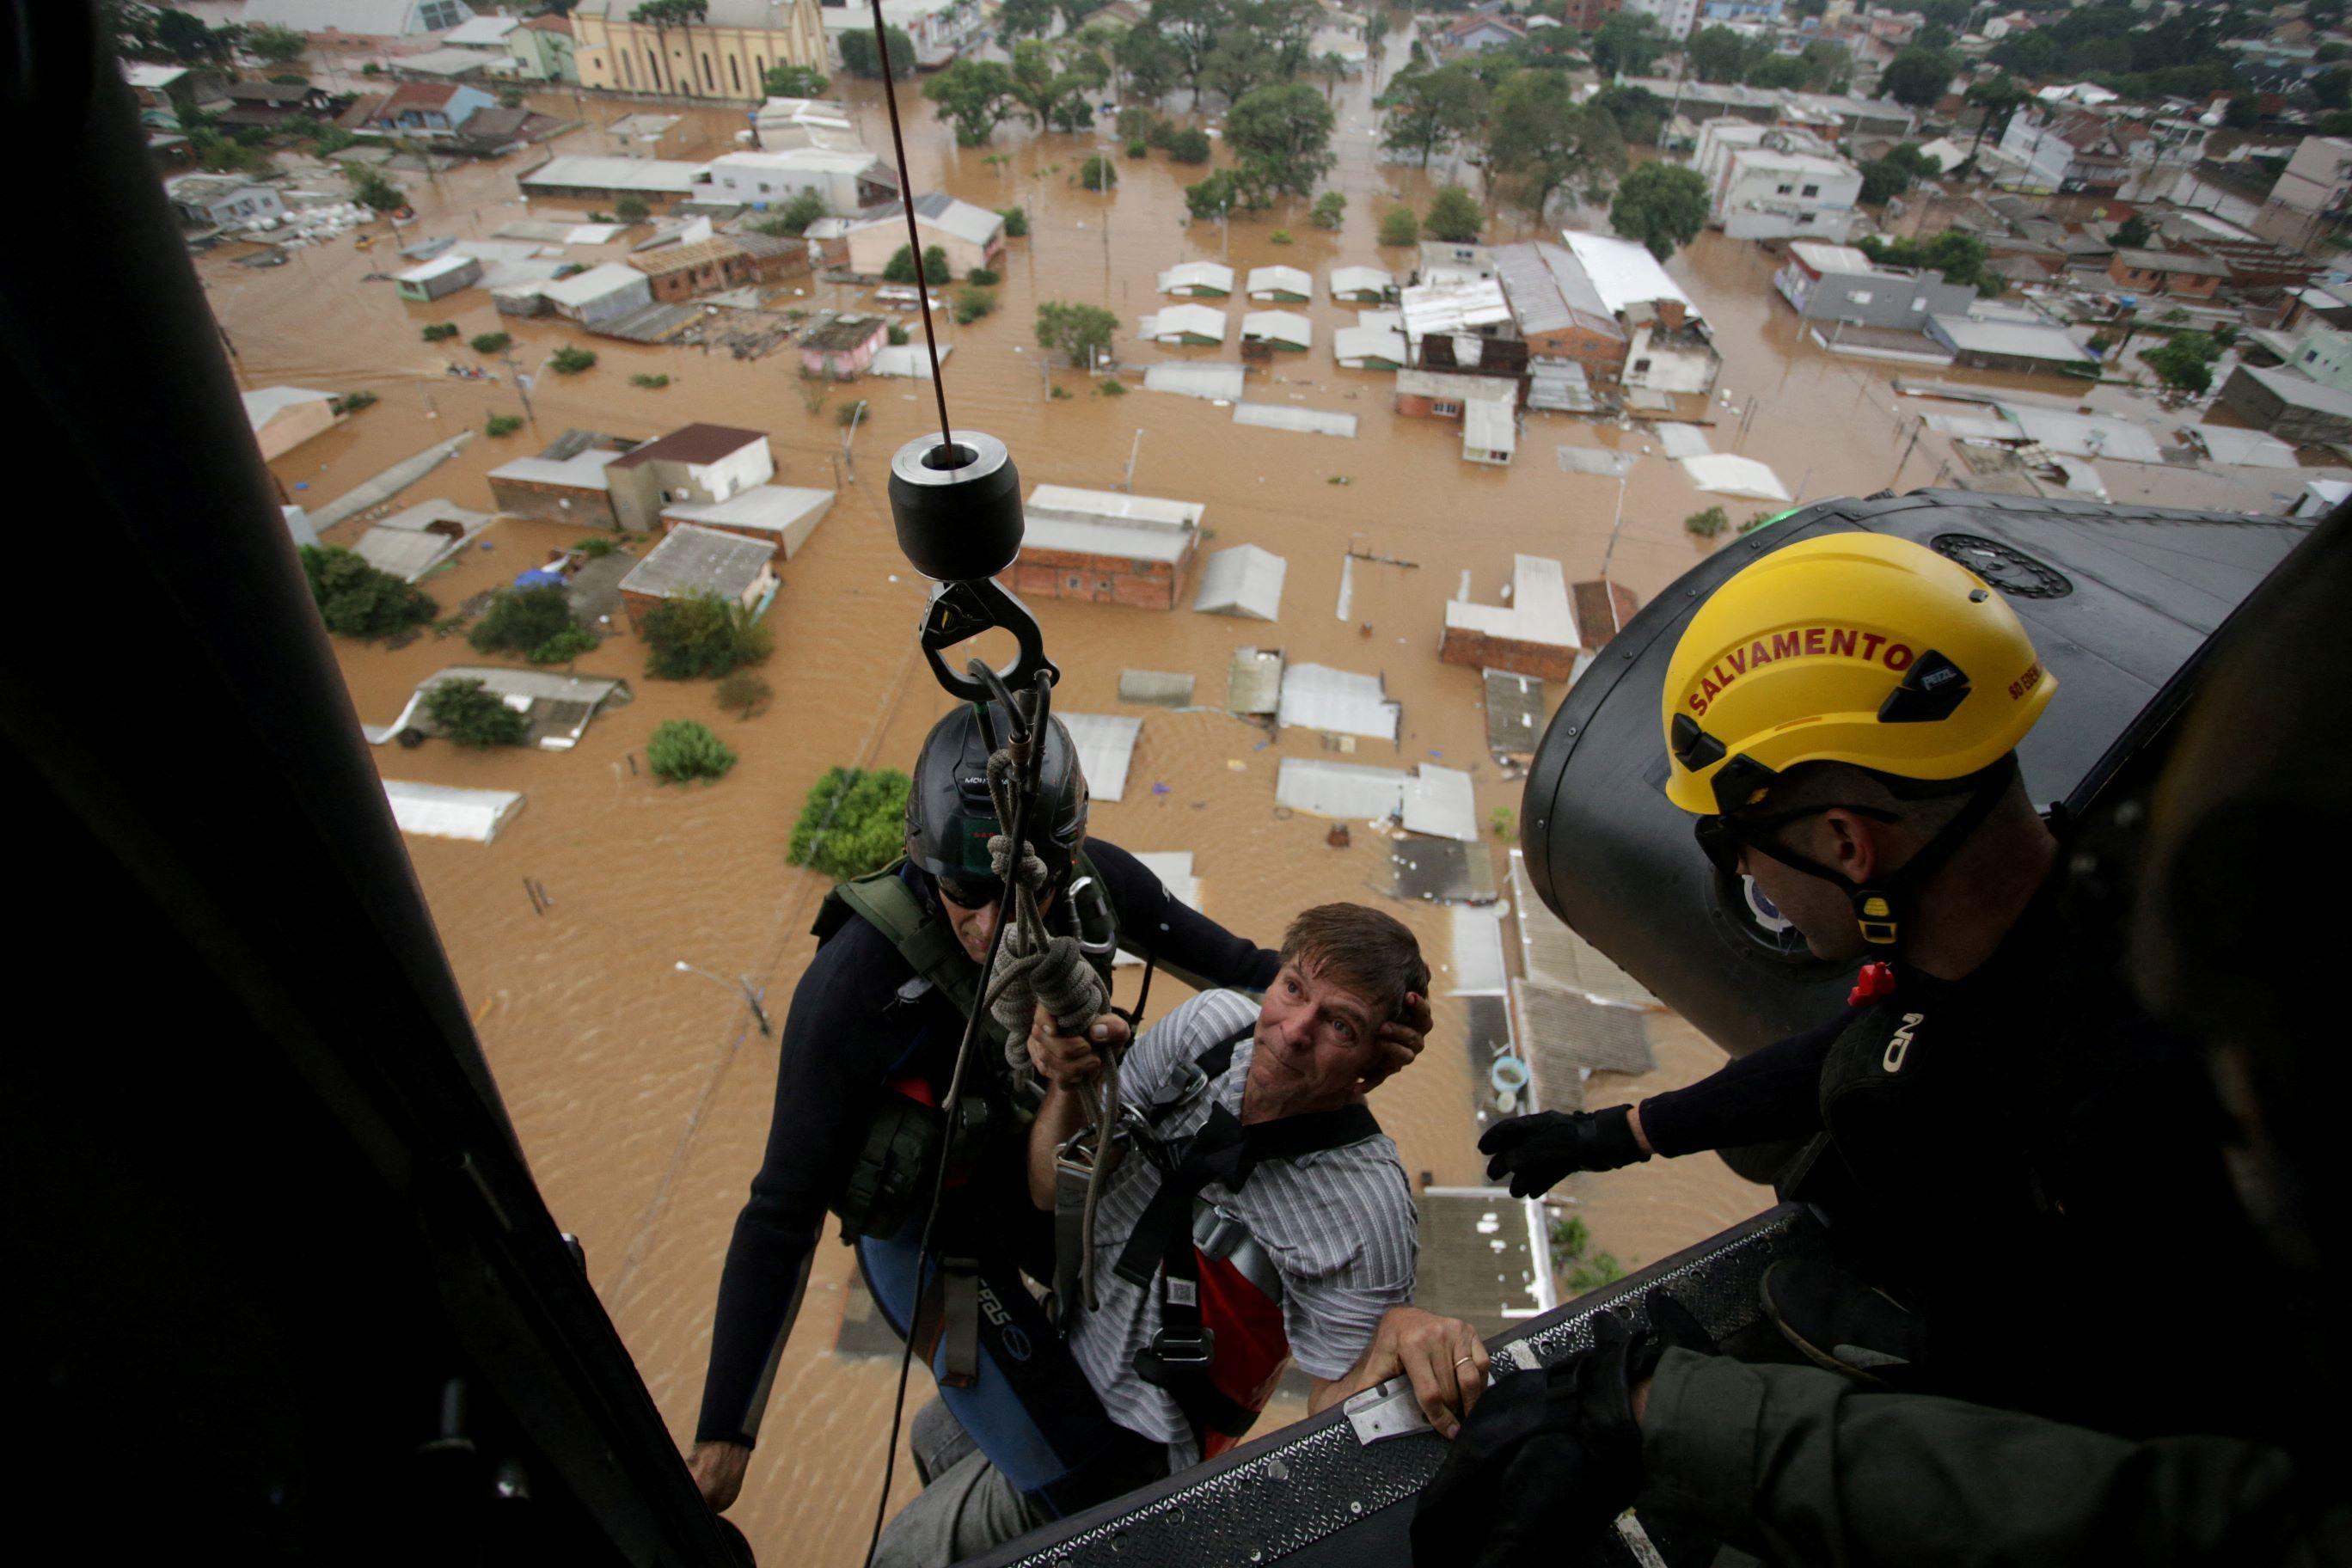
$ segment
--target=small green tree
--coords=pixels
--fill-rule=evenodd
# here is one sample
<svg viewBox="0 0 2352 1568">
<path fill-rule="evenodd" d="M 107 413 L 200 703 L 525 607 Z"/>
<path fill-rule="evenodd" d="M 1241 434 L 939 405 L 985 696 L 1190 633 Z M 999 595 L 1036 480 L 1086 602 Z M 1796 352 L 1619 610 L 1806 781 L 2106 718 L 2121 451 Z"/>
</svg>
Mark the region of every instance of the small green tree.
<svg viewBox="0 0 2352 1568">
<path fill-rule="evenodd" d="M 503 353 L 514 342 L 511 334 L 502 331 L 493 331 L 476 335 L 470 341 L 470 347 L 478 353 L 487 356 Z"/>
<path fill-rule="evenodd" d="M 1566 1282 L 1570 1291 L 1578 1296 L 1616 1282 L 1625 1277 L 1625 1268 L 1610 1252 L 1597 1252 L 1570 1272 Z"/>
<path fill-rule="evenodd" d="M 1335 231 L 1342 227 L 1348 197 L 1337 191 L 1327 191 L 1318 197 L 1310 211 L 1309 221 L 1318 228 Z"/>
<path fill-rule="evenodd" d="M 883 281 L 889 283 L 911 284 L 916 281 L 916 268 L 914 253 L 910 246 L 900 246 L 888 259 L 880 276 Z"/>
<path fill-rule="evenodd" d="M 2150 242 L 2152 231 L 2147 220 L 2141 215 L 2136 214 L 2116 227 L 2110 237 L 2111 243 L 2118 248 L 2146 248 Z"/>
<path fill-rule="evenodd" d="M 898 323 L 891 322 L 886 328 L 887 343 L 890 346 L 903 346 L 911 342 L 911 333 L 908 328 Z"/>
<path fill-rule="evenodd" d="M 341 395 L 330 402 L 331 412 L 339 416 L 350 415 L 373 405 L 379 399 L 378 395 L 370 390 L 361 389 Z"/>
<path fill-rule="evenodd" d="M 1187 127 L 1173 133 L 1168 140 L 1167 146 L 1170 156 L 1173 162 L 1192 165 L 1204 164 L 1209 162 L 1213 152 L 1212 142 L 1203 130 Z"/>
<path fill-rule="evenodd" d="M 1216 170 L 1202 180 L 1185 187 L 1185 201 L 1191 217 L 1196 221 L 1210 221 L 1229 216 L 1240 200 L 1239 184 L 1231 170 Z"/>
<path fill-rule="evenodd" d="M 1118 178 L 1117 165 L 1108 156 L 1095 153 L 1083 161 L 1080 166 L 1079 182 L 1086 190 L 1096 192 L 1108 192 L 1115 187 Z"/>
<path fill-rule="evenodd" d="M 1722 533 L 1728 525 L 1728 518 L 1723 507 L 1716 504 L 1685 518 L 1685 528 L 1691 533 L 1698 538 L 1711 539 Z"/>
<path fill-rule="evenodd" d="M 1004 221 L 1004 233 L 1007 238 L 1025 237 L 1029 232 L 1029 222 L 1024 208 L 1015 205 L 1000 210 L 1000 216 Z"/>
<path fill-rule="evenodd" d="M 380 172 L 365 165 L 353 165 L 349 172 L 351 195 L 353 201 L 379 213 L 397 211 L 407 205 L 407 199 L 401 188 Z"/>
<path fill-rule="evenodd" d="M 525 589 L 500 589 L 494 593 L 489 606 L 468 632 L 468 642 L 478 652 L 528 654 L 577 625 L 564 587 L 549 584 Z"/>
<path fill-rule="evenodd" d="M 1490 816 L 1490 827 L 1494 837 L 1499 839 L 1507 839 L 1513 831 L 1514 815 L 1511 808 L 1506 805 L 1494 807 Z"/>
<path fill-rule="evenodd" d="M 1380 224 L 1379 241 L 1384 247 L 1403 247 L 1417 244 L 1421 234 L 1420 219 L 1410 206 L 1396 206 L 1382 214 Z"/>
<path fill-rule="evenodd" d="M 548 362 L 549 368 L 561 374 L 571 375 L 581 374 L 593 367 L 597 362 L 597 355 L 592 352 L 569 343 L 556 350 Z"/>
<path fill-rule="evenodd" d="M 788 861 L 840 879 L 855 879 L 884 868 L 903 855 L 905 848 L 905 813 L 910 781 L 905 773 L 893 770 L 866 771 L 835 766 L 823 776 L 807 795 L 789 843 Z"/>
<path fill-rule="evenodd" d="M 997 304 L 997 291 L 986 288 L 968 285 L 959 292 L 953 309 L 953 317 L 958 325 L 969 325 L 992 313 Z"/>
<path fill-rule="evenodd" d="M 2182 331 L 2175 334 L 2167 343 L 2142 352 L 2141 357 L 2166 386 L 2192 395 L 2202 395 L 2211 384 L 2210 365 L 2221 351 L 2210 334 L 2198 331 Z"/>
<path fill-rule="evenodd" d="M 853 28 L 839 35 L 838 47 L 844 67 L 851 75 L 877 79 L 883 73 L 881 54 L 869 29 Z M 887 26 L 889 72 L 900 81 L 912 78 L 916 68 L 915 48 L 910 36 L 899 26 Z"/>
<path fill-rule="evenodd" d="M 772 651 L 772 633 L 741 606 L 707 593 L 667 598 L 646 616 L 642 632 L 649 649 L 647 672 L 657 679 L 680 679 L 722 676 L 740 668 L 763 662 Z"/>
<path fill-rule="evenodd" d="M 949 256 L 942 247 L 935 245 L 925 247 L 922 254 L 923 268 L 926 282 L 932 287 L 942 286 L 954 280 Z"/>
<path fill-rule="evenodd" d="M 461 745 L 478 749 L 523 743 L 529 727 L 523 714 L 509 706 L 477 677 L 440 681 L 428 692 L 424 706 L 424 718 L 448 738 Z"/>
<path fill-rule="evenodd" d="M 983 288 L 993 288 L 1001 282 L 1000 274 L 994 269 L 983 267 L 971 268 L 966 274 L 966 281 Z"/>
<path fill-rule="evenodd" d="M 1013 74 L 1003 63 L 966 58 L 954 60 L 946 69 L 932 76 L 923 84 L 922 96 L 934 103 L 937 116 L 952 123 L 958 146 L 977 147 L 986 143 L 999 125 L 1013 113 L 1017 104 Z"/>
<path fill-rule="evenodd" d="M 829 85 L 829 79 L 814 66 L 779 65 L 768 68 L 763 77 L 762 86 L 766 96 L 804 99 L 822 99 Z"/>
<path fill-rule="evenodd" d="M 620 546 L 610 536 L 592 535 L 576 540 L 571 549 L 590 559 L 604 559 L 619 552 Z"/>
<path fill-rule="evenodd" d="M 1709 208 L 1705 177 L 1690 167 L 1653 162 L 1633 169 L 1619 184 L 1610 209 L 1611 224 L 1618 234 L 1641 242 L 1662 262 L 1679 246 L 1691 242 L 1704 227 Z"/>
<path fill-rule="evenodd" d="M 1480 239 L 1487 216 L 1465 186 L 1449 184 L 1437 192 L 1422 223 L 1423 229 L 1433 238 L 1454 243 L 1475 243 Z"/>
<path fill-rule="evenodd" d="M 377 569 L 350 550 L 333 546 L 303 546 L 299 553 L 307 581 L 327 628 L 335 634 L 368 639 L 391 637 L 433 619 L 439 613 L 436 602 L 427 594 L 391 574 Z"/>
<path fill-rule="evenodd" d="M 454 338 L 460 334 L 461 329 L 454 322 L 427 323 L 422 330 L 422 340 L 427 342 L 440 342 Z"/>
<path fill-rule="evenodd" d="M 1039 304 L 1035 325 L 1036 342 L 1049 351 L 1059 353 L 1074 366 L 1089 367 L 1108 353 L 1119 319 L 1107 309 L 1079 302 L 1045 301 Z"/>
<path fill-rule="evenodd" d="M 567 664 L 583 655 L 594 651 L 598 645 L 596 637 L 583 627 L 573 624 L 556 633 L 527 654 L 528 662 L 538 665 Z"/>
<path fill-rule="evenodd" d="M 665 389 L 671 380 L 666 373 L 637 373 L 629 376 L 630 384 L 635 387 L 650 390 Z"/>
<path fill-rule="evenodd" d="M 730 673 L 718 682 L 714 692 L 718 704 L 722 710 L 738 712 L 740 717 L 747 720 L 772 697 L 771 684 L 756 672 L 749 669 L 739 669 Z"/>
<path fill-rule="evenodd" d="M 614 209 L 615 216 L 621 223 L 633 225 L 645 222 L 650 215 L 650 206 L 644 197 L 634 193 L 624 193 L 615 201 Z"/>
<path fill-rule="evenodd" d="M 485 434 L 493 438 L 501 438 L 512 435 L 523 426 L 524 421 L 521 416 L 511 415 L 491 415 L 485 420 Z"/>
<path fill-rule="evenodd" d="M 737 761 L 737 755 L 708 726 L 695 720 L 670 720 L 658 725 L 646 743 L 649 769 L 664 783 L 722 778 Z"/>
</svg>

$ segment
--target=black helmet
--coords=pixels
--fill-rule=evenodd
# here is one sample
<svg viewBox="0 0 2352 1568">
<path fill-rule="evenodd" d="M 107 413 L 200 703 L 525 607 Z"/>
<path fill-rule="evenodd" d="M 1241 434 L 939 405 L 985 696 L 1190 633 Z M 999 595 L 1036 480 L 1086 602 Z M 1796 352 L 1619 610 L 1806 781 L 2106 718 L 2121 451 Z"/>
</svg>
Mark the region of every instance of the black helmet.
<svg viewBox="0 0 2352 1568">
<path fill-rule="evenodd" d="M 985 779 L 988 758 L 1010 731 L 1002 704 L 964 703 L 952 710 L 929 731 L 915 766 L 905 816 L 908 858 L 935 878 L 974 895 L 955 900 L 970 906 L 992 900 L 1001 890 L 989 857 L 988 839 L 1002 831 Z M 1048 868 L 1050 886 L 1066 881 L 1086 833 L 1089 794 L 1071 736 L 1057 718 L 1051 721 L 1026 837 Z"/>
</svg>

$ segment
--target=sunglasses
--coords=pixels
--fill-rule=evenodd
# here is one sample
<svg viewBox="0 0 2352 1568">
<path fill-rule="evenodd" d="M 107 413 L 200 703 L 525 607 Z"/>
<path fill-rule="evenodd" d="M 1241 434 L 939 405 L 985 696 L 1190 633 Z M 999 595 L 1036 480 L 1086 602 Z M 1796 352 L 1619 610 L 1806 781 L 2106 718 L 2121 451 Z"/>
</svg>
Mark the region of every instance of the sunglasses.
<svg viewBox="0 0 2352 1568">
<path fill-rule="evenodd" d="M 1770 836 L 1789 824 L 1833 810 L 1843 810 L 1874 820 L 1890 824 L 1900 820 L 1896 815 L 1879 808 L 1850 803 L 1828 803 L 1752 818 L 1738 818 L 1720 815 L 1701 816 L 1695 823 L 1694 835 L 1700 848 L 1718 875 L 1736 883 L 1740 878 L 1739 864 L 1743 852 L 1752 850 L 1811 874 L 1819 874 L 1819 868 L 1772 842 Z"/>
<path fill-rule="evenodd" d="M 1003 897 L 1003 883 L 995 878 L 978 879 L 935 875 L 934 881 L 941 895 L 950 901 L 966 910 L 981 910 L 997 902 Z"/>
</svg>

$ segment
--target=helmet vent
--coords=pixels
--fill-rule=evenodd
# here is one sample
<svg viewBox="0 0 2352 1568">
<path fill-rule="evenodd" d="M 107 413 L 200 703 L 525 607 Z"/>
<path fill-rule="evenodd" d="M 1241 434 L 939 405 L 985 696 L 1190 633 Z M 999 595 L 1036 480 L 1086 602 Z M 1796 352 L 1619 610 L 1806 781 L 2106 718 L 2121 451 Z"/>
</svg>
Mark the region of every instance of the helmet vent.
<svg viewBox="0 0 2352 1568">
<path fill-rule="evenodd" d="M 2025 599 L 2054 599 L 2071 595 L 2074 585 L 2063 573 L 2008 544 L 1975 535 L 1954 532 L 1937 536 L 1930 543 L 1935 551 L 1964 566 L 2008 596 Z"/>
</svg>

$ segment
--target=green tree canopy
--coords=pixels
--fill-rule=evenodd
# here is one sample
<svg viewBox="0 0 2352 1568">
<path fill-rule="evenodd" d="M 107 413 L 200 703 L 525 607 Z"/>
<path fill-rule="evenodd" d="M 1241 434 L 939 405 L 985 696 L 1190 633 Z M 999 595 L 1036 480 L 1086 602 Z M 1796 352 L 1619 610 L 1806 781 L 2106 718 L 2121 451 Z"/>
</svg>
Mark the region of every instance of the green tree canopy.
<svg viewBox="0 0 2352 1568">
<path fill-rule="evenodd" d="M 1650 162 L 1632 170 L 1619 184 L 1610 209 L 1611 224 L 1618 234 L 1642 242 L 1661 262 L 1697 236 L 1707 219 L 1708 201 L 1705 179 L 1696 170 L 1684 166 Z"/>
<path fill-rule="evenodd" d="M 1685 51 L 1689 68 L 1705 83 L 1738 83 L 1759 56 L 1760 50 L 1730 28 L 1717 25 L 1696 29 L 1687 40 Z"/>
<path fill-rule="evenodd" d="M 1914 46 L 1897 52 L 1881 75 L 1880 91 L 1914 109 L 1927 109 L 1938 101 L 1947 92 L 1957 67 L 1953 57 L 1943 52 Z"/>
<path fill-rule="evenodd" d="M 246 26 L 242 39 L 243 47 L 259 59 L 271 64 L 286 64 L 300 58 L 308 51 L 307 35 L 297 29 L 265 23 Z"/>
<path fill-rule="evenodd" d="M 1384 246 L 1396 247 L 1410 246 L 1418 242 L 1422 226 L 1412 207 L 1400 205 L 1389 209 L 1381 216 L 1379 233 L 1380 243 Z"/>
<path fill-rule="evenodd" d="M 1025 38 L 1041 38 L 1051 30 L 1055 14 L 1055 0 L 1000 0 L 997 36 L 999 43 L 1008 50 L 1013 48 L 1017 41 Z"/>
<path fill-rule="evenodd" d="M 1225 119 L 1224 139 L 1239 156 L 1242 180 L 1255 198 L 1271 194 L 1304 197 L 1335 162 L 1328 146 L 1336 120 L 1330 104 L 1308 84 L 1296 80 L 1254 89 L 1233 105 Z"/>
<path fill-rule="evenodd" d="M 1507 79 L 1494 95 L 1488 113 L 1485 142 L 1486 169 L 1518 181 L 1521 205 L 1540 220 L 1554 195 L 1565 187 L 1597 195 L 1625 169 L 1627 154 L 1614 119 L 1605 111 L 1580 104 L 1567 72 L 1524 68 Z"/>
<path fill-rule="evenodd" d="M 881 57 L 870 30 L 853 28 L 840 34 L 837 44 L 845 68 L 852 75 L 868 79 L 878 79 L 883 74 Z M 913 75 L 916 68 L 915 48 L 910 36 L 903 29 L 891 25 L 886 27 L 891 75 L 902 80 Z"/>
<path fill-rule="evenodd" d="M 705 724 L 692 720 L 668 720 L 657 726 L 649 738 L 646 750 L 649 768 L 657 779 L 667 783 L 721 778 L 737 762 L 737 754 Z"/>
<path fill-rule="evenodd" d="M 1620 75 L 1637 77 L 1648 75 L 1660 57 L 1671 50 L 1674 45 L 1653 15 L 1622 9 L 1607 16 L 1593 35 L 1589 48 L 1594 68 L 1605 78 Z"/>
<path fill-rule="evenodd" d="M 529 656 L 556 636 L 577 626 L 565 587 L 550 584 L 526 589 L 503 588 L 493 595 L 489 606 L 467 633 L 468 643 L 482 653 L 505 652 Z"/>
<path fill-rule="evenodd" d="M 472 748 L 522 744 L 529 728 L 524 714 L 509 707 L 477 677 L 441 680 L 427 692 L 422 711 L 425 720 L 453 742 Z"/>
<path fill-rule="evenodd" d="M 806 796 L 788 845 L 788 861 L 840 879 L 852 879 L 882 868 L 905 854 L 905 815 L 910 783 L 907 774 L 894 770 L 867 771 L 835 766 L 821 778 Z"/>
<path fill-rule="evenodd" d="M 1193 221 L 1210 221 L 1229 216 L 1240 201 L 1239 182 L 1231 170 L 1216 170 L 1202 180 L 1185 187 L 1185 200 L 1189 215 Z"/>
<path fill-rule="evenodd" d="M 986 143 L 998 125 L 1010 116 L 1017 103 L 1012 72 L 1002 63 L 963 57 L 923 82 L 922 95 L 935 104 L 939 117 L 952 122 L 959 146 L 977 146 Z"/>
<path fill-rule="evenodd" d="M 439 609 L 432 596 L 391 574 L 377 569 L 350 550 L 333 546 L 303 546 L 299 554 L 312 596 L 330 632 L 366 639 L 394 636 L 433 618 Z"/>
<path fill-rule="evenodd" d="M 1465 186 L 1450 184 L 1438 190 L 1422 221 L 1423 230 L 1433 238 L 1455 243 L 1475 243 L 1481 238 L 1486 219 L 1486 212 Z"/>
<path fill-rule="evenodd" d="M 1486 89 L 1484 81 L 1465 65 L 1457 63 L 1433 69 L 1408 69 L 1396 77 L 1386 92 L 1383 145 L 1392 152 L 1415 153 L 1424 168 L 1434 155 L 1451 151 L 1477 132 L 1484 121 Z"/>
<path fill-rule="evenodd" d="M 1604 86 L 1589 101 L 1588 106 L 1610 115 L 1617 122 L 1622 141 L 1630 144 L 1656 145 L 1669 115 L 1670 101 L 1643 88 L 1622 85 Z"/>
<path fill-rule="evenodd" d="M 1983 239 L 1962 229 L 1945 229 L 1925 239 L 1903 238 L 1888 240 L 1874 236 L 1860 237 L 1853 243 L 1874 260 L 1899 267 L 1929 268 L 1938 272 L 1948 283 L 1976 287 L 1981 293 L 1997 295 L 2006 287 L 2001 279 L 1985 270 L 1989 253 Z"/>
<path fill-rule="evenodd" d="M 1040 346 L 1061 354 L 1074 366 L 1090 366 L 1108 353 L 1118 325 L 1118 318 L 1107 309 L 1079 302 L 1051 300 L 1039 303 L 1035 324 L 1035 338 Z"/>
<path fill-rule="evenodd" d="M 647 673 L 658 679 L 677 679 L 723 676 L 740 667 L 764 662 L 773 649 L 772 630 L 743 607 L 708 593 L 667 598 L 646 615 L 641 632 L 649 647 Z"/>
<path fill-rule="evenodd" d="M 2112 231 L 2109 243 L 2119 248 L 2146 248 L 2152 238 L 2152 229 L 2146 217 L 2138 214 L 2135 214 Z"/>
<path fill-rule="evenodd" d="M 830 84 L 828 78 L 815 67 L 782 64 L 768 68 L 762 79 L 763 89 L 769 97 L 812 99 L 823 97 Z"/>
</svg>

